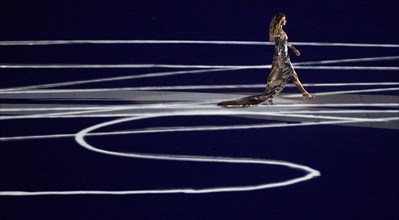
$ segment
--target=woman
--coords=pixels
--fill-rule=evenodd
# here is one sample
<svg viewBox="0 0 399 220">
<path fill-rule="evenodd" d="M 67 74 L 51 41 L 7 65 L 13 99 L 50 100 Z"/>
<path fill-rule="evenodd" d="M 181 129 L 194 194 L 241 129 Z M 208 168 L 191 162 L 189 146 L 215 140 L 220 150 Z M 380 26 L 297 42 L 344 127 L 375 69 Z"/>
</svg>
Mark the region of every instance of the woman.
<svg viewBox="0 0 399 220">
<path fill-rule="evenodd" d="M 298 76 L 291 63 L 288 52 L 288 48 L 292 49 L 297 56 L 300 56 L 300 52 L 288 42 L 288 37 L 283 28 L 287 22 L 285 15 L 281 13 L 277 13 L 273 18 L 270 24 L 269 33 L 269 37 L 270 41 L 275 43 L 275 53 L 274 53 L 271 71 L 268 78 L 266 88 L 263 94 L 246 97 L 240 99 L 218 103 L 219 106 L 226 107 L 248 107 L 260 104 L 265 102 L 269 104 L 273 104 L 273 97 L 279 93 L 284 87 L 288 81 L 292 78 L 293 82 L 301 92 L 305 100 L 310 100 L 315 98 L 307 92 L 299 80 Z"/>
</svg>

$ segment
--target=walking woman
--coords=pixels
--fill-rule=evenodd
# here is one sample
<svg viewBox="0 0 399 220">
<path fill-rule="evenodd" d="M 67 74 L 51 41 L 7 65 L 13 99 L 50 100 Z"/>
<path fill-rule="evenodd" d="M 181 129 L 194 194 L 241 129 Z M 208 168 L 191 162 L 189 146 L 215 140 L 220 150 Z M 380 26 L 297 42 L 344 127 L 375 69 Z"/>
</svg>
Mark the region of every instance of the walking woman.
<svg viewBox="0 0 399 220">
<path fill-rule="evenodd" d="M 288 43 L 288 37 L 283 28 L 287 22 L 285 15 L 281 13 L 277 13 L 273 18 L 270 24 L 269 33 L 269 37 L 270 41 L 275 43 L 275 50 L 271 69 L 265 90 L 263 94 L 246 97 L 240 99 L 218 103 L 219 106 L 226 107 L 248 107 L 264 103 L 273 104 L 273 98 L 280 93 L 290 79 L 294 80 L 293 82 L 302 94 L 305 100 L 310 100 L 315 98 L 307 92 L 300 81 L 296 72 L 295 71 L 290 59 L 288 52 L 288 48 L 292 49 L 297 56 L 300 56 L 300 52 L 295 47 Z"/>
</svg>

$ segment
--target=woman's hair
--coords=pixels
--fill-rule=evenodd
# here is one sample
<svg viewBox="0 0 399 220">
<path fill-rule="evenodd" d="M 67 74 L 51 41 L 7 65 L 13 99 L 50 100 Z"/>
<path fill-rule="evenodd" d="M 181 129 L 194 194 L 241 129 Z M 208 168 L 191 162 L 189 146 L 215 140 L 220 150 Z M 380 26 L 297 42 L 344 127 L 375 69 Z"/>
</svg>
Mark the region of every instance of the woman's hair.
<svg viewBox="0 0 399 220">
<path fill-rule="evenodd" d="M 282 30 L 281 25 L 282 19 L 286 16 L 282 13 L 277 13 L 272 19 L 270 23 L 269 32 L 269 40 L 272 42 L 276 41 L 275 40 L 275 36 L 279 34 L 286 35 L 284 31 Z"/>
</svg>

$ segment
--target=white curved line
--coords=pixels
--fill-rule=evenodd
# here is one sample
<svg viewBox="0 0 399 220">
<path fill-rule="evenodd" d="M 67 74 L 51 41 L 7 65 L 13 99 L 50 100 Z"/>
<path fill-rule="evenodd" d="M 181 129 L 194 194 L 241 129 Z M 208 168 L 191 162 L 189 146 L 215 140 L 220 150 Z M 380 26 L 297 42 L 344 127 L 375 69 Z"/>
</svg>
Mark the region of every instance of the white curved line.
<svg viewBox="0 0 399 220">
<path fill-rule="evenodd" d="M 20 119 L 31 119 L 50 118 L 64 118 L 62 117 L 71 118 L 76 117 L 76 115 L 91 113 L 95 113 L 109 111 L 108 109 L 98 109 L 92 110 L 72 111 L 68 110 L 70 109 L 64 109 L 69 111 L 67 111 L 55 113 L 41 114 L 25 115 L 25 117 L 23 118 L 18 118 L 18 116 L 0 116 L 0 120 Z M 1 141 L 1 137 L 0 139 Z"/>
<path fill-rule="evenodd" d="M 76 110 L 98 110 L 103 109 L 114 110 L 116 109 L 121 110 L 144 109 L 170 108 L 182 107 L 186 104 L 149 104 L 147 105 L 137 106 L 127 105 L 107 106 L 85 107 L 53 107 L 45 108 L 41 107 L 35 108 L 1 108 L 0 112 L 21 111 L 53 111 Z M 399 107 L 399 103 L 324 103 L 302 104 L 298 104 L 293 103 L 293 104 L 266 105 L 261 105 L 257 107 L 277 108 L 284 107 L 284 108 L 295 107 L 293 108 L 300 107 Z M 202 108 L 199 106 L 193 106 L 187 105 L 186 108 Z M 206 102 L 193 103 L 195 104 L 202 104 Z M 210 106 L 204 106 L 208 108 Z M 192 103 L 189 102 L 189 104 L 194 104 Z M 211 102 L 214 103 L 215 101 Z"/>
<path fill-rule="evenodd" d="M 0 64 L 0 68 L 195 68 L 199 69 L 204 68 L 224 68 L 228 69 L 232 68 L 253 69 L 261 69 L 270 68 L 270 65 L 198 65 L 160 64 Z M 358 58 L 348 59 L 328 60 L 316 61 L 302 62 L 292 63 L 299 68 L 305 69 L 310 67 L 299 67 L 299 66 L 319 64 L 330 64 L 339 63 L 358 62 L 390 60 L 395 60 L 399 59 L 399 56 L 388 56 L 384 57 L 378 57 Z M 317 69 L 325 69 L 331 66 L 321 66 Z M 367 68 L 365 67 L 358 67 L 355 69 L 363 68 Z M 379 69 L 384 67 L 372 67 Z M 339 67 L 343 69 L 344 67 Z"/>
<path fill-rule="evenodd" d="M 305 86 L 324 87 L 328 87 L 333 86 L 331 87 L 344 86 L 374 86 L 393 85 L 399 85 L 399 82 L 358 82 L 356 83 L 306 83 L 302 84 Z M 290 84 L 291 85 L 286 85 L 289 87 L 294 87 L 294 85 Z"/>
<path fill-rule="evenodd" d="M 185 74 L 190 74 L 203 73 L 221 71 L 227 71 L 236 70 L 234 69 L 210 69 L 206 70 L 193 70 L 183 71 L 161 72 L 149 73 L 145 74 L 125 76 L 103 78 L 87 80 L 71 81 L 69 82 L 55 83 L 36 85 L 28 86 L 3 89 L 0 90 L 1 93 L 4 92 L 20 90 L 31 89 L 39 89 L 56 87 L 65 86 L 79 85 L 84 84 L 104 82 L 124 80 L 133 79 L 144 78 L 157 77 L 161 77 L 174 75 Z"/>
<path fill-rule="evenodd" d="M 150 154 L 128 153 L 117 152 L 99 149 L 94 147 L 86 142 L 83 138 L 90 132 L 107 126 L 140 119 L 153 118 L 151 117 L 135 117 L 131 118 L 124 118 L 102 123 L 85 129 L 76 134 L 75 140 L 82 146 L 87 149 L 95 152 L 109 155 L 127 157 L 144 159 L 167 160 L 197 162 L 209 162 L 233 163 L 256 164 L 278 165 L 301 170 L 307 172 L 307 175 L 300 178 L 291 179 L 287 181 L 251 186 L 229 187 L 198 189 L 173 189 L 172 192 L 193 193 L 212 193 L 221 192 L 244 191 L 264 189 L 274 187 L 284 186 L 308 180 L 312 178 L 320 175 L 319 171 L 313 169 L 309 167 L 288 162 L 269 160 L 246 158 L 235 158 L 213 157 L 186 156 L 184 155 L 160 155 Z M 170 192 L 170 190 L 157 190 L 158 193 L 166 192 Z M 145 194 L 146 190 L 140 190 L 140 192 Z M 177 112 L 171 115 L 179 115 Z M 162 115 L 166 117 L 170 115 Z M 161 115 L 156 117 L 162 117 Z"/>
<path fill-rule="evenodd" d="M 170 115 L 191 116 L 198 116 L 217 115 L 221 116 L 240 115 L 254 115 L 275 116 L 294 117 L 298 117 L 318 119 L 341 120 L 348 120 L 357 121 L 372 120 L 368 119 L 345 117 L 326 116 L 316 115 L 307 115 L 295 114 L 292 112 L 289 114 L 282 114 L 278 112 L 260 112 L 238 111 L 234 111 L 222 110 L 215 108 L 215 110 L 201 110 L 196 106 L 190 108 L 195 110 L 183 112 L 177 114 L 173 112 L 161 113 L 135 113 L 133 114 L 140 115 L 143 117 L 166 117 Z M 31 118 L 29 119 L 35 118 L 39 119 L 43 117 L 57 117 L 57 114 L 61 113 L 53 113 L 55 114 L 43 114 L 22 116 L 18 119 L 26 119 Z M 91 110 L 88 112 L 100 112 L 111 111 L 126 110 L 127 108 L 120 107 L 122 108 L 114 108 L 95 110 Z M 7 119 L 7 117 L 3 117 L 3 119 Z M 13 115 L 9 117 L 14 117 Z"/>
<path fill-rule="evenodd" d="M 229 89 L 252 88 L 264 88 L 265 84 L 238 84 L 234 85 L 202 85 L 180 86 L 157 86 L 135 87 L 106 88 L 92 89 L 56 89 L 34 90 L 30 90 L 2 91 L 0 90 L 2 94 L 31 94 L 54 93 L 77 93 L 102 92 L 125 91 L 142 91 L 173 90 L 193 90 L 202 89 L 200 90 L 209 89 L 213 90 L 220 89 Z M 367 82 L 363 83 L 303 83 L 303 86 L 308 87 L 332 87 L 355 86 L 376 86 L 395 85 L 399 85 L 399 82 Z M 292 84 L 287 84 L 286 87 L 296 87 Z"/>
<path fill-rule="evenodd" d="M 196 102 L 189 102 L 174 104 L 164 105 L 166 104 L 158 104 L 135 106 L 106 107 L 102 108 L 98 107 L 92 108 L 94 107 L 90 107 L 85 111 L 81 112 L 85 114 L 87 110 L 97 112 L 108 111 L 134 109 L 139 109 L 160 108 L 164 109 L 169 108 L 174 108 L 178 107 L 187 109 L 188 108 L 194 108 L 198 109 L 203 108 L 209 108 L 209 106 L 202 105 L 204 104 L 209 104 L 215 103 L 215 99 L 210 101 Z M 399 87 L 394 87 L 392 88 L 373 89 L 351 90 L 341 91 L 327 92 L 315 93 L 316 96 L 324 96 L 329 95 L 344 94 L 374 92 L 398 91 Z M 52 115 L 75 114 L 81 114 L 79 112 L 75 113 L 67 112 L 65 113 L 39 114 L 19 116 L 0 116 L 0 120 L 20 119 L 37 118 L 51 118 Z M 301 94 L 292 94 L 288 95 L 283 96 L 289 98 L 301 97 Z M 41 109 L 54 111 L 54 108 L 43 108 Z M 370 103 L 374 106 L 379 103 Z M 315 108 L 318 104 L 311 105 Z M 192 104 L 198 104 L 195 106 L 193 107 Z M 386 105 L 383 107 L 392 106 L 390 105 Z M 335 104 L 341 106 L 343 104 Z M 198 106 L 199 103 L 203 106 Z M 6 109 L 0 111 L 6 111 Z M 61 109 L 64 110 L 69 110 L 67 109 Z M 394 102 L 390 104 L 395 104 Z"/>
<path fill-rule="evenodd" d="M 37 40 L 35 41 L 0 41 L 0 46 L 11 46 L 46 45 L 69 44 L 210 44 L 233 45 L 274 45 L 273 43 L 262 41 L 212 41 L 190 40 Z M 362 47 L 391 47 L 395 48 L 399 46 L 398 44 L 372 44 L 350 43 L 340 43 L 318 42 L 291 42 L 292 44 L 304 46 L 329 46 Z"/>
<path fill-rule="evenodd" d="M 260 164 L 284 166 L 293 169 L 305 170 L 308 174 L 302 177 L 300 177 L 281 182 L 243 187 L 229 187 L 217 188 L 195 189 L 186 188 L 176 189 L 154 190 L 135 190 L 113 191 L 78 190 L 74 191 L 41 191 L 37 192 L 17 191 L 0 191 L 0 196 L 32 196 L 55 195 L 126 195 L 149 194 L 167 194 L 176 193 L 199 194 L 209 193 L 232 192 L 237 192 L 258 190 L 286 186 L 309 180 L 316 177 L 320 176 L 320 172 L 309 167 L 288 162 L 269 160 L 237 158 L 236 159 L 228 158 L 217 158 L 207 157 L 197 158 L 193 157 L 189 159 L 181 159 L 180 161 L 210 162 L 217 163 L 245 163 Z M 113 155 L 117 157 L 122 155 Z"/>
<path fill-rule="evenodd" d="M 32 69 L 63 69 L 86 68 L 149 68 L 183 68 L 206 69 L 266 69 L 271 67 L 271 65 L 199 65 L 161 64 L 0 64 L 0 68 L 6 69 L 10 68 L 13 69 L 17 68 Z M 395 67 L 389 66 L 385 67 L 381 66 L 380 67 L 364 66 L 309 66 L 299 65 L 294 68 L 299 69 L 306 69 L 329 70 L 373 70 L 394 71 L 399 70 L 399 67 Z"/>
<path fill-rule="evenodd" d="M 0 41 L 0 46 L 18 46 L 41 45 L 51 45 L 74 44 L 211 44 L 232 45 L 274 45 L 269 42 L 245 41 L 212 41 L 190 40 L 38 40 L 36 41 Z"/>
<path fill-rule="evenodd" d="M 374 114 L 394 114 L 398 113 L 398 110 L 324 110 L 316 111 L 304 110 L 302 111 L 277 111 L 278 113 L 285 114 L 293 113 L 300 114 L 315 114 L 313 113 L 322 114 L 357 114 L 361 113 Z M 98 114 L 78 114 L 76 113 L 72 115 L 56 115 L 56 116 L 48 114 L 38 115 L 34 115 L 36 120 L 37 119 L 68 118 L 96 118 L 123 117 L 142 116 L 147 114 L 135 113 L 120 113 Z M 28 116 L 22 115 L 24 116 L 11 116 L 8 118 L 2 119 L 0 120 L 15 119 L 30 119 L 32 115 L 26 115 Z M 4 116 L 7 117 L 9 116 Z"/>
<path fill-rule="evenodd" d="M 329 95 L 346 94 L 356 93 L 377 92 L 395 91 L 399 90 L 399 87 L 393 87 L 391 88 L 373 89 L 352 90 L 341 91 L 325 92 L 314 93 L 315 96 L 325 96 Z M 300 97 L 303 95 L 299 94 L 293 94 L 289 95 L 285 95 L 284 97 Z"/>
<path fill-rule="evenodd" d="M 345 59 L 327 60 L 317 61 L 299 62 L 293 63 L 294 66 L 305 65 L 324 64 L 346 63 L 353 62 L 363 62 L 378 61 L 391 60 L 395 60 L 399 59 L 399 56 L 387 56 L 385 57 L 375 57 L 359 58 Z"/>
<path fill-rule="evenodd" d="M 162 113 L 136 114 L 135 117 L 144 118 L 178 116 L 201 116 L 216 115 L 220 116 L 243 115 L 254 115 L 275 116 L 292 117 L 314 119 L 334 120 L 335 121 L 308 122 L 288 124 L 284 123 L 272 124 L 256 124 L 221 126 L 211 126 L 189 127 L 165 128 L 158 128 L 142 130 L 110 132 L 93 133 L 89 136 L 114 135 L 127 134 L 171 132 L 194 131 L 205 131 L 226 130 L 249 129 L 271 128 L 276 127 L 289 127 L 302 126 L 319 125 L 342 124 L 365 122 L 384 122 L 388 121 L 399 120 L 399 117 L 379 118 L 375 118 L 371 119 L 367 118 L 342 117 L 332 116 L 310 115 L 305 115 L 312 113 L 323 113 L 323 111 L 303 111 L 270 112 L 222 111 L 199 111 L 195 111 L 175 113 L 172 112 Z M 37 139 L 60 138 L 68 138 L 74 136 L 74 134 L 56 134 L 54 135 L 37 135 L 25 136 L 5 137 L 1 137 L 0 141 L 7 141 L 24 140 Z M 366 113 L 370 112 L 379 113 L 398 113 L 394 110 L 361 110 L 355 111 L 346 111 L 346 113 L 352 112 L 353 113 Z M 46 118 L 79 118 L 79 115 L 50 115 L 42 115 Z M 102 111 L 108 111 L 119 110 L 123 108 L 117 109 L 105 109 Z M 110 117 L 117 117 L 117 114 L 109 114 Z M 127 115 L 120 115 L 123 116 L 131 116 L 134 114 L 129 114 Z M 326 113 L 332 113 L 329 111 L 324 111 Z"/>
<path fill-rule="evenodd" d="M 140 78 L 151 77 L 156 77 L 174 75 L 181 74 L 194 73 L 198 73 L 218 71 L 236 70 L 245 69 L 243 65 L 239 69 L 239 65 L 234 68 L 231 68 L 219 70 L 220 69 L 205 70 L 179 71 L 175 72 L 159 73 L 154 73 L 138 75 L 117 77 L 105 78 L 90 80 L 84 80 L 72 82 L 57 83 L 40 85 L 29 86 L 5 89 L 0 89 L 0 92 L 5 92 L 10 91 L 30 89 L 49 88 L 53 87 L 62 86 L 77 85 L 81 84 L 94 83 L 110 81 L 115 81 L 120 80 Z M 366 59 L 369 61 L 371 60 L 390 59 L 394 57 L 373 57 L 371 58 L 358 58 L 354 59 L 334 60 L 310 61 L 313 62 L 333 62 L 337 63 L 342 62 L 346 62 L 349 60 L 353 61 L 354 60 L 362 60 Z M 310 62 L 299 62 L 294 65 L 299 65 L 309 63 Z M 271 65 L 262 65 L 263 67 L 270 68 Z M 256 69 L 262 66 L 251 66 Z M 201 65 L 202 67 L 205 65 Z M 298 66 L 298 68 L 302 68 L 300 67 Z"/>
<path fill-rule="evenodd" d="M 84 117 L 127 117 L 135 115 L 135 116 L 142 115 L 141 113 L 119 113 L 111 114 L 113 113 L 108 114 L 85 114 L 82 112 L 75 111 L 68 114 L 68 112 L 64 112 L 60 115 L 45 114 L 29 115 L 21 115 L 29 117 L 34 116 L 42 116 L 42 118 L 67 118 L 71 117 L 72 118 L 77 117 L 75 118 Z M 327 114 L 331 113 L 335 114 L 358 113 L 397 113 L 399 110 L 304 110 L 288 111 L 284 111 L 278 110 L 277 113 L 300 113 L 298 114 L 307 113 Z M 61 111 L 59 110 L 55 110 L 51 108 L 36 108 L 38 109 L 32 108 L 28 109 L 12 108 L 2 109 L 2 112 L 28 111 Z M 94 108 L 94 112 L 98 110 L 100 111 L 106 111 L 115 110 L 107 108 L 102 109 Z M 200 106 L 192 106 L 184 109 L 196 109 L 201 108 Z M 121 108 L 120 110 L 133 110 L 124 108 L 126 109 Z M 205 106 L 202 108 L 209 108 L 209 106 Z M 61 109 L 71 111 L 67 108 Z M 89 113 L 93 110 L 88 110 Z M 262 106 L 256 106 L 261 108 Z"/>
<path fill-rule="evenodd" d="M 363 66 L 306 66 L 298 65 L 300 66 L 296 66 L 295 69 L 307 69 L 326 70 L 370 70 L 389 71 L 394 71 L 399 70 L 399 67 L 393 66 L 395 67 L 387 67 L 379 66 L 381 67 Z"/>
<path fill-rule="evenodd" d="M 169 132 L 177 132 L 200 131 L 208 131 L 227 130 L 250 129 L 274 128 L 281 127 L 298 127 L 303 126 L 326 125 L 334 125 L 355 123 L 372 122 L 385 122 L 390 121 L 399 120 L 399 117 L 392 117 L 388 118 L 368 119 L 356 121 L 351 120 L 333 121 L 311 122 L 293 123 L 289 124 L 285 123 L 265 124 L 246 125 L 218 126 L 214 126 L 190 127 L 168 128 L 152 129 L 129 131 L 103 132 L 91 133 L 85 136 L 123 135 L 134 134 L 156 133 Z M 75 137 L 76 134 L 54 134 L 52 135 L 38 135 L 26 136 L 6 137 L 0 138 L 0 141 L 9 141 L 26 140 L 43 139 L 64 138 L 68 138 Z"/>
<path fill-rule="evenodd" d="M 356 43 L 338 43 L 320 42 L 290 42 L 295 45 L 308 46 L 320 46 L 339 47 L 390 47 L 395 48 L 399 47 L 399 44 L 374 44 Z"/>
<path fill-rule="evenodd" d="M 108 126 L 120 123 L 147 118 L 152 118 L 147 116 L 145 117 L 135 117 L 119 119 L 98 124 L 85 129 L 76 134 L 75 139 L 79 144 L 85 148 L 94 152 L 115 156 L 145 159 L 164 160 L 195 162 L 225 163 L 246 164 L 254 164 L 273 165 L 284 166 L 293 169 L 297 169 L 303 171 L 308 174 L 301 177 L 291 179 L 284 181 L 265 184 L 246 186 L 212 188 L 196 189 L 190 189 L 186 188 L 180 189 L 150 190 L 106 191 L 47 191 L 35 192 L 13 191 L 4 191 L 0 192 L 0 196 L 27 196 L 50 195 L 64 195 L 87 194 L 116 194 L 120 195 L 135 194 L 151 194 L 155 193 L 159 194 L 168 193 L 206 193 L 229 192 L 245 191 L 265 189 L 269 188 L 286 186 L 308 180 L 315 177 L 320 176 L 320 172 L 309 167 L 289 162 L 271 160 L 247 158 L 208 157 L 180 155 L 162 155 L 148 154 L 128 153 L 124 153 L 104 150 L 96 148 L 87 143 L 84 138 L 89 132 Z"/>
<path fill-rule="evenodd" d="M 38 69 L 36 68 L 43 69 L 61 69 L 68 68 L 66 69 L 81 68 L 172 68 L 176 69 L 181 68 L 206 69 L 261 69 L 270 68 L 272 65 L 192 65 L 170 64 L 0 64 L 0 68 L 27 68 Z"/>
<path fill-rule="evenodd" d="M 314 93 L 319 96 L 329 95 L 344 94 L 357 93 L 374 92 L 382 92 L 391 91 L 395 91 L 399 90 L 399 87 L 393 87 L 393 88 L 375 89 L 370 89 L 356 90 L 342 91 L 326 92 Z"/>
</svg>

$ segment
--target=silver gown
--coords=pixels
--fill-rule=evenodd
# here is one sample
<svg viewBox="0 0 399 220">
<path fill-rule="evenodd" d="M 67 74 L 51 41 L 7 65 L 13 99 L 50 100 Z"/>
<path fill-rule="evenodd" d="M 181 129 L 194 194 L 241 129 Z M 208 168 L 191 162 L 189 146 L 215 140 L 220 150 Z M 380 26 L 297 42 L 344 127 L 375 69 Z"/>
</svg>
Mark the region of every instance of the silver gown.
<svg viewBox="0 0 399 220">
<path fill-rule="evenodd" d="M 225 107 L 248 107 L 264 103 L 273 104 L 272 100 L 274 96 L 281 92 L 287 83 L 295 73 L 288 52 L 288 48 L 290 48 L 296 52 L 296 48 L 289 44 L 287 35 L 275 35 L 275 51 L 273 56 L 273 60 L 272 64 L 271 71 L 268 78 L 266 87 L 263 94 L 250 96 L 230 101 L 225 101 L 217 104 L 220 106 Z"/>
</svg>

